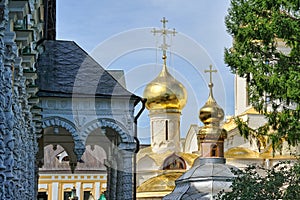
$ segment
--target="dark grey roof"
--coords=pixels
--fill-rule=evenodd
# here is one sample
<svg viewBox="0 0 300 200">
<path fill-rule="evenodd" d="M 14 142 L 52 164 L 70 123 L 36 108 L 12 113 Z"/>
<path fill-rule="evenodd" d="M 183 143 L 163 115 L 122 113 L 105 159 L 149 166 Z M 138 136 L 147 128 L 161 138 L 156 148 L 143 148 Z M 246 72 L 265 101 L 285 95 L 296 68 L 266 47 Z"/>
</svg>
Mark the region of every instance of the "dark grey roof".
<svg viewBox="0 0 300 200">
<path fill-rule="evenodd" d="M 98 63 L 73 41 L 46 40 L 38 47 L 43 49 L 43 53 L 40 54 L 36 66 L 38 75 L 37 84 L 39 88 L 38 96 L 48 96 L 69 97 L 73 94 L 87 96 L 85 95 L 100 96 L 112 96 L 137 97 L 128 91 L 109 73 L 101 67 Z"/>
<path fill-rule="evenodd" d="M 107 72 L 108 72 L 122 85 L 125 89 L 126 87 L 126 82 L 124 72 L 124 70 L 107 70 Z"/>
</svg>

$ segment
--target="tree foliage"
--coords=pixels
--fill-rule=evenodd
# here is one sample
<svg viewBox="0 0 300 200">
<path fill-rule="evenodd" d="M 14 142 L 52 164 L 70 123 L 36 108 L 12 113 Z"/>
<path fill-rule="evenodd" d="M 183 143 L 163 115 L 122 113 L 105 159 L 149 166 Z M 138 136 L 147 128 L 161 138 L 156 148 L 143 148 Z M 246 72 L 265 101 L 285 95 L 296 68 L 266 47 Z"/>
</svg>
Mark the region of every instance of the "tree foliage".
<svg viewBox="0 0 300 200">
<path fill-rule="evenodd" d="M 289 200 L 296 199 L 300 199 L 300 165 L 299 160 L 295 165 L 291 165 L 289 162 L 276 164 L 274 167 L 269 170 L 256 166 L 251 166 L 247 167 L 244 171 L 236 171 L 237 178 L 233 180 L 231 187 L 232 191 L 230 192 L 226 192 L 222 191 L 217 195 L 216 199 L 221 200 L 239 200 L 260 199 L 258 200 L 266 199 L 270 200 L 276 199 Z"/>
<path fill-rule="evenodd" d="M 233 72 L 248 80 L 248 89 L 249 99 L 254 108 L 266 116 L 268 120 L 268 124 L 258 133 L 263 135 L 272 132 L 269 136 L 274 147 L 284 139 L 291 145 L 294 146 L 300 142 L 300 60 L 300 0 L 272 0 L 268 1 L 256 0 L 231 0 L 231 6 L 225 19 L 227 30 L 234 38 L 233 46 L 229 49 L 225 49 L 225 61 Z M 280 47 L 286 46 L 285 51 Z"/>
</svg>

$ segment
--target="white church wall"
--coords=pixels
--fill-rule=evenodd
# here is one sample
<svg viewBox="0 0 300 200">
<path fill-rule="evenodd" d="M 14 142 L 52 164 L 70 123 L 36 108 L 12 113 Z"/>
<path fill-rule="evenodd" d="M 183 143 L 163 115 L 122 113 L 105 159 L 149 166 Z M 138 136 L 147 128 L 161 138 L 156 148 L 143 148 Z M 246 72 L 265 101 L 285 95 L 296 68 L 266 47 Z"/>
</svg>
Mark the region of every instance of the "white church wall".
<svg viewBox="0 0 300 200">
<path fill-rule="evenodd" d="M 235 116 L 237 116 L 243 113 L 243 112 L 251 107 L 249 104 L 248 100 L 247 87 L 246 78 L 243 78 L 236 75 L 235 78 Z"/>
</svg>

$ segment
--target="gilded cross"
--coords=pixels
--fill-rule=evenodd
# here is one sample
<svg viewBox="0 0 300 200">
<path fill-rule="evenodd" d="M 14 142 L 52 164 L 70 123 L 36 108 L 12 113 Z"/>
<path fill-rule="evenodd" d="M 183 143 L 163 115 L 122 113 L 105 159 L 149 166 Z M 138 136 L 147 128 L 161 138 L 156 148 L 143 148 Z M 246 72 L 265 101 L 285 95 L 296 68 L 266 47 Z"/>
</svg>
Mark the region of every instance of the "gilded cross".
<svg viewBox="0 0 300 200">
<path fill-rule="evenodd" d="M 152 32 L 155 36 L 156 33 L 161 33 L 161 34 L 163 37 L 163 44 L 159 47 L 162 49 L 163 53 L 163 58 L 165 62 L 167 57 L 166 55 L 166 52 L 169 46 L 166 41 L 166 36 L 170 35 L 168 34 L 175 36 L 176 32 L 174 28 L 173 30 L 166 29 L 166 23 L 169 21 L 164 18 L 166 17 L 163 17 L 163 19 L 161 21 L 163 25 L 163 28 L 159 30 L 153 29 Z"/>
<path fill-rule="evenodd" d="M 204 70 L 205 73 L 209 72 L 210 74 L 210 84 L 212 84 L 212 74 L 213 72 L 217 72 L 217 70 L 213 70 L 212 67 L 212 65 L 209 66 L 210 69 L 208 70 Z"/>
</svg>

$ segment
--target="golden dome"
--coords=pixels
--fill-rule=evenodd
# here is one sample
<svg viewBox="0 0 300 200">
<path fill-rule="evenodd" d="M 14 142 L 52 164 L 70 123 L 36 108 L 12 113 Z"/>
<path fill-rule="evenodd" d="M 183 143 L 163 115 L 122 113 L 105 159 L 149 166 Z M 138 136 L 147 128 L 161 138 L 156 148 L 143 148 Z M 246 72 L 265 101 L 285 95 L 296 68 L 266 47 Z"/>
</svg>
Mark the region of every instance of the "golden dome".
<svg viewBox="0 0 300 200">
<path fill-rule="evenodd" d="M 175 187 L 175 180 L 176 180 L 184 173 L 182 172 L 168 172 L 170 173 L 165 173 L 151 178 L 147 180 L 143 183 L 137 188 L 137 192 L 148 192 L 167 191 L 169 194 Z"/>
<path fill-rule="evenodd" d="M 184 107 L 187 101 L 187 93 L 185 87 L 178 81 L 169 73 L 165 64 L 164 63 L 162 70 L 158 76 L 145 87 L 144 94 L 143 93 L 144 98 L 147 98 L 146 107 L 149 110 L 170 109 L 173 109 L 182 110 Z"/>
<path fill-rule="evenodd" d="M 214 123 L 218 123 L 222 120 L 224 119 L 224 112 L 222 108 L 217 104 L 213 96 L 212 91 L 213 84 L 211 83 L 209 83 L 210 91 L 209 97 L 207 101 L 204 106 L 200 109 L 199 116 L 200 120 L 205 124 Z"/>
</svg>

